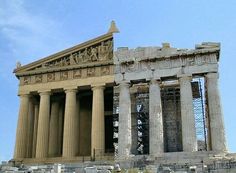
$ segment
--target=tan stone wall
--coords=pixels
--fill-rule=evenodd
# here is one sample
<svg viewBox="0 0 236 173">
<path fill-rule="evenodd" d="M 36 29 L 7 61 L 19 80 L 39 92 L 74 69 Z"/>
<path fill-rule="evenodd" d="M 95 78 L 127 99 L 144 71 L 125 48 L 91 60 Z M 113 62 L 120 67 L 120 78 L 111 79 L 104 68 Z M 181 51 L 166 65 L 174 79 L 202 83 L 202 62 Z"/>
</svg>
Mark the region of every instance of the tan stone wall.
<svg viewBox="0 0 236 173">
<path fill-rule="evenodd" d="M 80 118 L 79 123 L 79 132 L 80 130 L 79 137 L 80 141 L 79 142 L 79 155 L 82 156 L 90 156 L 91 148 L 91 130 L 92 112 L 92 95 L 88 95 L 90 96 L 82 96 L 80 99 L 80 110 L 79 114 Z"/>
</svg>

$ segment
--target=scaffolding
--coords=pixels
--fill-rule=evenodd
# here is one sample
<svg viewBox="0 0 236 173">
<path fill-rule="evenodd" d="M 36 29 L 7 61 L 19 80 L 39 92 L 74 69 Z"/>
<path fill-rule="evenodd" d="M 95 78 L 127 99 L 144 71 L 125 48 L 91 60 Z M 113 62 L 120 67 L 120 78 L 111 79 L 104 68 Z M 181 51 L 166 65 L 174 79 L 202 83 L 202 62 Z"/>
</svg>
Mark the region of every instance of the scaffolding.
<svg viewBox="0 0 236 173">
<path fill-rule="evenodd" d="M 162 87 L 161 90 L 162 105 L 164 138 L 164 148 L 165 152 L 173 152 L 182 151 L 182 128 L 181 117 L 180 94 L 180 90 L 178 85 L 173 85 L 175 86 Z M 134 117 L 136 122 L 133 124 L 132 128 L 138 131 L 132 135 L 137 135 L 137 137 L 133 138 L 132 145 L 135 144 L 135 150 L 134 154 L 138 154 L 140 155 L 149 153 L 149 99 L 148 84 L 143 87 L 138 87 L 131 101 L 135 108 L 132 113 L 132 117 Z M 196 77 L 191 81 L 192 86 L 193 102 L 195 121 L 196 133 L 198 145 L 198 150 L 202 151 L 207 150 L 208 145 L 207 143 L 208 139 L 207 126 L 207 113 L 206 108 L 205 87 L 205 79 L 202 77 Z M 119 101 L 119 94 L 116 90 L 113 95 L 113 127 L 114 133 L 113 138 L 113 142 L 115 150 L 115 156 L 117 156 L 118 150 L 118 141 Z"/>
<path fill-rule="evenodd" d="M 194 112 L 195 118 L 195 122 L 196 134 L 198 146 L 198 150 L 201 151 L 207 150 L 207 140 L 206 115 L 206 104 L 205 93 L 204 89 L 205 91 L 204 85 L 205 87 L 205 81 L 203 77 L 197 77 L 192 80 L 193 101 Z"/>
<path fill-rule="evenodd" d="M 118 131 L 119 115 L 118 117 L 119 113 L 119 97 L 118 93 L 114 92 L 113 95 L 113 134 L 114 132 L 113 137 L 114 152 L 114 156 L 117 157 L 118 155 Z"/>
<path fill-rule="evenodd" d="M 143 154 L 148 154 L 149 152 L 149 94 L 150 93 L 141 91 L 137 90 L 139 91 L 135 94 L 135 105 L 136 111 L 137 137 L 137 153 L 142 155 Z"/>
</svg>

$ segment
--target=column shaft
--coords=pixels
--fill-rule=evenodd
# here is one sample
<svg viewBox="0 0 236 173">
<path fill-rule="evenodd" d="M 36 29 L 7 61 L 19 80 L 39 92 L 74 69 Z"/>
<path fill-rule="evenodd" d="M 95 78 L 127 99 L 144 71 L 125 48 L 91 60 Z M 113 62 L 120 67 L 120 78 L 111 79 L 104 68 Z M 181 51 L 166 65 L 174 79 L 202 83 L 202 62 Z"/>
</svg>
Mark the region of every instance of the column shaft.
<svg viewBox="0 0 236 173">
<path fill-rule="evenodd" d="M 130 95 L 129 84 L 127 83 L 120 83 L 119 104 L 119 124 L 118 131 L 119 129 L 118 136 L 118 157 L 122 159 L 123 158 L 129 157 L 131 150 L 132 141 L 131 132 L 131 102 Z"/>
<path fill-rule="evenodd" d="M 32 97 L 29 101 L 29 105 L 28 120 L 28 140 L 27 153 L 27 157 L 30 158 L 32 157 L 33 142 L 33 138 L 34 122 L 34 106 Z"/>
<path fill-rule="evenodd" d="M 59 103 L 57 102 L 52 102 L 51 107 L 50 123 L 49 140 L 49 157 L 56 157 L 58 154 L 58 142 L 59 144 L 58 138 L 58 134 L 59 130 L 58 132 L 59 124 Z"/>
<path fill-rule="evenodd" d="M 75 89 L 69 89 L 71 90 L 66 90 L 66 94 L 65 113 L 64 126 L 63 145 L 63 157 L 73 157 L 77 155 L 78 153 L 78 120 L 76 98 L 76 94 L 77 90 Z"/>
<path fill-rule="evenodd" d="M 104 122 L 105 124 L 104 115 L 104 87 L 102 86 L 94 86 L 92 89 L 93 93 L 92 110 L 92 122 L 91 141 L 91 154 L 92 156 L 102 155 L 105 151 L 105 127 Z"/>
<path fill-rule="evenodd" d="M 34 107 L 34 124 L 33 139 L 32 153 L 32 157 L 35 157 L 36 153 L 37 136 L 38 124 L 39 107 L 39 106 L 37 103 Z"/>
<path fill-rule="evenodd" d="M 180 86 L 180 94 L 181 106 L 181 110 L 182 130 L 182 135 L 183 151 L 189 152 L 196 151 L 197 151 L 197 142 L 196 135 L 195 120 L 193 108 L 193 101 L 191 83 L 191 77 L 189 76 L 183 76 L 179 78 Z"/>
<path fill-rule="evenodd" d="M 38 128 L 37 132 L 38 132 L 37 138 L 36 153 L 36 158 L 46 158 L 48 154 L 48 148 L 49 130 L 49 126 L 50 108 L 50 92 L 44 92 L 40 93 L 40 100 L 39 115 L 38 124 Z"/>
<path fill-rule="evenodd" d="M 218 86 L 218 74 L 216 73 L 210 73 L 206 75 L 207 79 L 207 88 L 208 104 L 209 110 L 210 126 L 211 142 L 213 151 L 227 151 L 226 143 L 225 132 L 223 116 L 221 108 L 221 104 L 219 91 Z"/>
<path fill-rule="evenodd" d="M 163 127 L 162 110 L 161 98 L 160 87 L 158 81 L 154 80 L 153 79 L 150 83 L 149 90 L 149 137 L 149 146 L 150 144 L 149 151 L 150 155 L 156 156 L 158 153 L 163 153 L 164 151 L 163 131 Z"/>
<path fill-rule="evenodd" d="M 15 145 L 14 158 L 25 158 L 27 153 L 27 118 L 29 106 L 29 95 L 21 95 L 20 98 L 20 108 L 19 112 L 17 128 L 16 135 L 16 141 Z"/>
</svg>

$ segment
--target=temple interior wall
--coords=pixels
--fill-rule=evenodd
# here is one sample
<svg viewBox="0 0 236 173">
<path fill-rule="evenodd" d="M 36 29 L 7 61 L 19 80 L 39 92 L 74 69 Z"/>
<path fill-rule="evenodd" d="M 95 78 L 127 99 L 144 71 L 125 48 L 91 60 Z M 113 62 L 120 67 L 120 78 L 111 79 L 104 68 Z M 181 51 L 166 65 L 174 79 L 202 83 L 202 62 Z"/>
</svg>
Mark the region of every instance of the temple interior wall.
<svg viewBox="0 0 236 173">
<path fill-rule="evenodd" d="M 89 156 L 91 151 L 91 131 L 92 113 L 92 92 L 88 91 L 86 91 L 80 98 L 80 103 L 79 122 L 79 144 L 79 155 L 84 156 Z"/>
<path fill-rule="evenodd" d="M 164 87 L 166 88 L 162 88 L 161 95 L 162 93 L 162 104 L 163 116 L 164 136 L 164 148 L 165 152 L 173 152 L 182 151 L 182 137 L 181 116 L 180 101 L 180 97 L 179 88 L 173 87 Z"/>
<path fill-rule="evenodd" d="M 107 87 L 104 92 L 104 102 L 105 126 L 105 153 L 112 153 L 114 152 L 113 137 L 113 104 L 113 87 Z"/>
</svg>

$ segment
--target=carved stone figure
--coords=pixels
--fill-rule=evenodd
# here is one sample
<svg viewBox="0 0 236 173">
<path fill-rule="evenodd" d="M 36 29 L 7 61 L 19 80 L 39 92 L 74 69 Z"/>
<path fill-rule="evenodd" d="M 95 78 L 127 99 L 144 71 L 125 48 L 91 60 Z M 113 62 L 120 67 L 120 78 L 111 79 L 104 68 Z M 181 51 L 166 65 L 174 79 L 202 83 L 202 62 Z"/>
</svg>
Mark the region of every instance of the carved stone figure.
<svg viewBox="0 0 236 173">
<path fill-rule="evenodd" d="M 90 77 L 94 76 L 95 74 L 95 68 L 88 68 L 87 71 L 87 76 Z"/>
<path fill-rule="evenodd" d="M 104 67 L 101 67 L 101 75 L 108 75 L 110 73 L 109 66 L 107 67 L 108 66 Z"/>
<path fill-rule="evenodd" d="M 35 78 L 35 82 L 37 83 L 41 83 L 42 81 L 42 75 L 36 75 Z"/>
<path fill-rule="evenodd" d="M 77 70 L 74 70 L 73 73 L 73 78 L 81 78 L 82 74 L 81 69 Z"/>
<path fill-rule="evenodd" d="M 68 71 L 64 71 L 66 72 L 61 72 L 61 80 L 65 80 L 68 79 Z"/>
<path fill-rule="evenodd" d="M 112 59 L 113 55 L 113 42 L 110 40 L 107 41 L 108 53 L 108 58 L 109 60 Z"/>
<path fill-rule="evenodd" d="M 75 51 L 76 52 L 72 52 L 68 55 L 63 56 L 55 60 L 48 62 L 41 63 L 43 64 L 34 69 L 36 69 L 54 67 L 60 67 L 72 65 L 76 65 L 76 64 L 92 62 L 97 61 L 102 61 L 109 60 L 113 58 L 113 42 L 112 40 L 108 40 L 106 41 L 102 41 L 99 46 L 96 44 L 95 46 L 85 47 L 84 49 Z M 17 66 L 18 69 L 20 67 L 20 63 L 18 63 Z"/>
<path fill-rule="evenodd" d="M 76 63 L 76 62 L 73 55 L 71 54 L 69 57 L 70 65 L 75 65 Z"/>
<path fill-rule="evenodd" d="M 101 60 L 105 60 L 107 55 L 106 56 L 107 53 L 107 49 L 106 51 L 107 47 L 103 44 L 105 43 L 103 41 L 99 47 L 98 46 L 99 58 Z"/>
<path fill-rule="evenodd" d="M 97 48 L 91 48 L 91 52 L 90 59 L 93 61 L 97 61 L 98 59 L 97 52 Z"/>
<path fill-rule="evenodd" d="M 28 77 L 24 77 L 23 80 L 24 85 L 25 84 L 29 84 L 30 80 L 30 77 L 26 76 Z"/>
<path fill-rule="evenodd" d="M 50 82 L 55 80 L 55 73 L 51 73 L 47 74 L 47 80 Z"/>
</svg>

